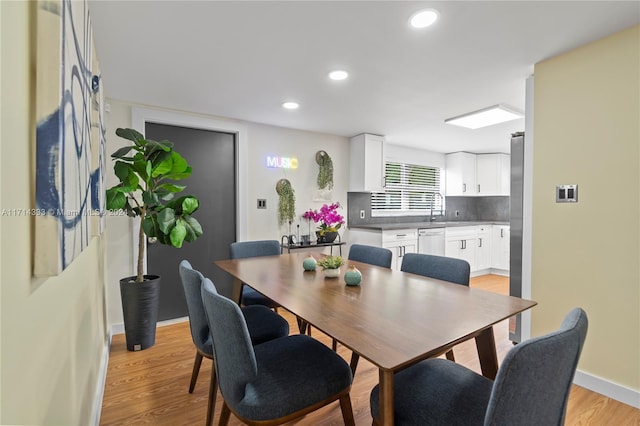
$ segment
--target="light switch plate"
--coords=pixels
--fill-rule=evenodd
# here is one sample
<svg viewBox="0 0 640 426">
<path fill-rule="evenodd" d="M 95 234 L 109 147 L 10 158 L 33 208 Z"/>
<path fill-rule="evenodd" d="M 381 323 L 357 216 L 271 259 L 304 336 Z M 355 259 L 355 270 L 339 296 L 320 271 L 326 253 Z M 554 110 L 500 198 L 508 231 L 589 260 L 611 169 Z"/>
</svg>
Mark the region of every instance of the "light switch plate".
<svg viewBox="0 0 640 426">
<path fill-rule="evenodd" d="M 257 199 L 257 208 L 260 209 L 266 209 L 266 199 Z"/>
<path fill-rule="evenodd" d="M 574 203 L 578 202 L 578 184 L 568 184 L 566 185 L 560 185 L 556 186 L 556 203 Z"/>
</svg>

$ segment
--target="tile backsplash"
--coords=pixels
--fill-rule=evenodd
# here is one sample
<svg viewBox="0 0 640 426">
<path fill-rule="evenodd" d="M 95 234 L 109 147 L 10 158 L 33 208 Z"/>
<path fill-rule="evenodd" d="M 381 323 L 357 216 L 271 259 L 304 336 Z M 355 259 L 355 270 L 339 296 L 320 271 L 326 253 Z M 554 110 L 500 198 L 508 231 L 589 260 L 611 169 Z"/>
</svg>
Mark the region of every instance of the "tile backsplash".
<svg viewBox="0 0 640 426">
<path fill-rule="evenodd" d="M 445 201 L 446 210 L 444 221 L 492 221 L 509 222 L 509 203 L 510 197 L 504 196 L 470 197 L 454 196 L 446 196 Z M 371 217 L 370 192 L 347 192 L 347 219 L 349 225 L 385 224 L 396 223 L 429 221 L 429 215 L 381 217 Z M 366 212 L 364 219 L 360 218 L 360 211 Z M 454 214 L 458 211 L 459 215 Z"/>
</svg>

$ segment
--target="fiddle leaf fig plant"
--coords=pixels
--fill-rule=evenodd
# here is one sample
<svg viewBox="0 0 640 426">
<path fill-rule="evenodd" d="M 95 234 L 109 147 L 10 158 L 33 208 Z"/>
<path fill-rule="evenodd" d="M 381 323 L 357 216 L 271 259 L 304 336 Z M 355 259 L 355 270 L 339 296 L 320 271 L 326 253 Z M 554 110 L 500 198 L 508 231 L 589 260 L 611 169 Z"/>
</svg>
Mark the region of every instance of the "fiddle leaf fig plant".
<svg viewBox="0 0 640 426">
<path fill-rule="evenodd" d="M 175 198 L 176 194 L 181 192 L 187 187 L 174 182 L 190 177 L 192 169 L 184 158 L 173 149 L 173 143 L 169 141 L 156 141 L 144 138 L 142 134 L 133 129 L 125 128 L 118 128 L 115 134 L 133 142 L 133 144 L 116 150 L 111 156 L 115 162 L 114 167 L 115 174 L 120 182 L 106 191 L 106 202 L 108 210 L 124 210 L 129 217 L 139 217 L 140 225 L 138 237 L 138 253 L 136 282 L 144 282 L 143 270 L 145 251 L 145 235 L 152 238 L 163 244 L 179 248 L 186 242 L 193 242 L 203 234 L 201 224 L 191 215 L 199 208 L 199 200 L 191 194 Z"/>
</svg>

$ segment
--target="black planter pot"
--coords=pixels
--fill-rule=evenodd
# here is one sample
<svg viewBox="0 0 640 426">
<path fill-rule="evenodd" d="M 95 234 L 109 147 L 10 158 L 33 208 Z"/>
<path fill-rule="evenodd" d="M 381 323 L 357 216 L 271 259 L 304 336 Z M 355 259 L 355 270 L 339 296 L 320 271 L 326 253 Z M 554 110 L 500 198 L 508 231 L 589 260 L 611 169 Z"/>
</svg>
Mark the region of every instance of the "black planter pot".
<svg viewBox="0 0 640 426">
<path fill-rule="evenodd" d="M 142 283 L 135 283 L 135 276 L 131 277 L 127 277 L 120 280 L 120 288 L 122 303 L 127 350 L 131 351 L 137 351 L 147 349 L 155 344 L 156 326 L 158 315 L 158 311 L 160 287 L 160 277 L 153 275 L 145 275 L 145 281 Z"/>
</svg>

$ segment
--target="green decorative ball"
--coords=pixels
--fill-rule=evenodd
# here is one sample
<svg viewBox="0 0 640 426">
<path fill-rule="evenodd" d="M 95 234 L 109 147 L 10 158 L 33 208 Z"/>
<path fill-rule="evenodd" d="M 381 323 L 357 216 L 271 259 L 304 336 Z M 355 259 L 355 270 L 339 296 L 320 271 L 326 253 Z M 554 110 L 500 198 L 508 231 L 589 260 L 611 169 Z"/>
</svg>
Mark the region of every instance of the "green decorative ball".
<svg viewBox="0 0 640 426">
<path fill-rule="evenodd" d="M 355 266 L 351 266 L 347 271 L 344 276 L 345 283 L 350 286 L 356 286 L 360 284 L 362 278 L 362 274 L 361 273 Z"/>
<path fill-rule="evenodd" d="M 303 262 L 303 267 L 305 271 L 312 271 L 316 269 L 317 263 L 315 259 L 312 256 L 306 257 Z"/>
</svg>

